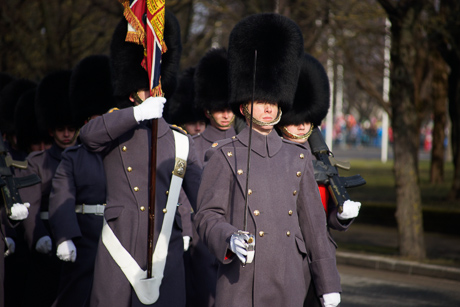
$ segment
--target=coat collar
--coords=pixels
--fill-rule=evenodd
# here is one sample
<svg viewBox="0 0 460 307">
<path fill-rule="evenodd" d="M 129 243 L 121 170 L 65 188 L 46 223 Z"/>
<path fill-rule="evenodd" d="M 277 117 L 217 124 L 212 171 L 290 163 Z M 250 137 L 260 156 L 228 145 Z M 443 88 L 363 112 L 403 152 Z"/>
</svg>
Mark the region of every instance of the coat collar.
<svg viewBox="0 0 460 307">
<path fill-rule="evenodd" d="M 211 143 L 216 141 L 226 139 L 236 135 L 236 133 L 233 127 L 233 126 L 226 130 L 221 130 L 211 125 L 208 125 L 204 131 L 200 134 L 204 139 Z"/>
<path fill-rule="evenodd" d="M 258 154 L 263 157 L 267 156 L 272 157 L 277 154 L 277 152 L 281 149 L 282 145 L 282 140 L 276 132 L 274 128 L 269 135 L 263 135 L 254 130 L 252 132 L 251 147 L 252 151 L 256 152 Z M 250 129 L 247 127 L 241 131 L 238 135 L 238 139 L 247 147 L 249 143 L 249 135 Z"/>
<path fill-rule="evenodd" d="M 164 136 L 170 129 L 170 125 L 163 119 L 165 118 L 158 118 L 158 129 L 157 134 L 158 138 Z M 143 125 L 149 129 L 151 129 L 151 120 L 141 121 L 141 125 Z"/>
<path fill-rule="evenodd" d="M 47 150 L 51 157 L 52 157 L 57 160 L 61 160 L 61 155 L 64 150 L 63 148 L 59 147 L 55 141 L 53 141 L 52 146 Z"/>
</svg>

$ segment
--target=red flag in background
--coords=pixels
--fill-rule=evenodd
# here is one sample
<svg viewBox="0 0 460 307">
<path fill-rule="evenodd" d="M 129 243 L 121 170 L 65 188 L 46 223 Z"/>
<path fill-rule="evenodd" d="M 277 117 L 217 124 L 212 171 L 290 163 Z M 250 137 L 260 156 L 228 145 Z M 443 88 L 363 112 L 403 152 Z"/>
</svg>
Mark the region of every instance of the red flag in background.
<svg viewBox="0 0 460 307">
<path fill-rule="evenodd" d="M 150 94 L 155 97 L 159 96 L 163 96 L 160 77 L 161 67 L 161 59 L 162 53 L 166 52 L 167 48 L 164 41 L 165 5 L 165 0 L 118 0 L 124 5 L 124 15 L 128 23 L 128 31 L 126 41 L 136 43 L 144 47 L 144 58 L 141 64 L 148 73 L 150 85 Z"/>
</svg>

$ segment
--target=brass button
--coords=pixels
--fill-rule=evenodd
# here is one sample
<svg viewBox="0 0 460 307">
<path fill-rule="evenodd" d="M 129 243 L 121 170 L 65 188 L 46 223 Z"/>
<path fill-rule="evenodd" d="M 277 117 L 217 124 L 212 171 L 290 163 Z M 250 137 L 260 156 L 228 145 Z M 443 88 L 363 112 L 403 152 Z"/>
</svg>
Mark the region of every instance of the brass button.
<svg viewBox="0 0 460 307">
<path fill-rule="evenodd" d="M 241 169 L 240 168 L 237 172 L 238 175 L 242 175 L 243 174 L 243 170 Z"/>
<path fill-rule="evenodd" d="M 127 170 L 129 172 L 131 172 L 132 171 L 132 167 L 128 167 Z"/>
<path fill-rule="evenodd" d="M 139 188 L 138 187 L 134 187 L 134 191 L 137 192 L 139 191 Z"/>
<path fill-rule="evenodd" d="M 125 146 L 123 146 L 122 149 L 123 152 L 126 152 L 127 151 L 127 147 Z"/>
<path fill-rule="evenodd" d="M 236 136 L 232 136 L 232 139 L 236 139 Z"/>
<path fill-rule="evenodd" d="M 227 154 L 229 157 L 233 156 L 233 153 L 231 152 L 227 152 Z"/>
<path fill-rule="evenodd" d="M 286 234 L 288 237 L 289 237 L 291 233 L 289 232 L 291 231 L 287 231 Z"/>
<path fill-rule="evenodd" d="M 301 172 L 299 171 L 296 173 L 297 177 L 300 177 L 301 176 Z"/>
<path fill-rule="evenodd" d="M 300 155 L 301 160 L 302 159 L 304 159 L 304 154 L 302 152 Z"/>
<path fill-rule="evenodd" d="M 292 210 L 289 210 L 288 213 L 290 216 L 294 213 L 293 212 Z"/>
<path fill-rule="evenodd" d="M 141 206 L 140 209 L 141 211 L 145 211 L 145 207 L 143 206 Z"/>
<path fill-rule="evenodd" d="M 297 193 L 297 191 L 295 189 L 293 192 L 294 197 Z"/>
<path fill-rule="evenodd" d="M 218 143 L 214 143 L 210 146 L 213 147 L 213 148 L 219 145 L 218 144 Z"/>
<path fill-rule="evenodd" d="M 263 237 L 264 235 L 264 231 L 260 231 L 259 234 L 260 237 Z"/>
<path fill-rule="evenodd" d="M 169 190 L 167 190 L 166 193 L 167 196 L 169 194 Z"/>
<path fill-rule="evenodd" d="M 163 211 L 163 213 L 167 213 L 167 209 L 165 208 L 161 211 Z"/>
<path fill-rule="evenodd" d="M 259 216 L 260 215 L 260 211 L 259 210 L 255 210 L 254 213 L 255 216 Z"/>
<path fill-rule="evenodd" d="M 251 195 L 252 194 L 252 190 L 250 189 L 248 189 L 248 195 Z"/>
</svg>

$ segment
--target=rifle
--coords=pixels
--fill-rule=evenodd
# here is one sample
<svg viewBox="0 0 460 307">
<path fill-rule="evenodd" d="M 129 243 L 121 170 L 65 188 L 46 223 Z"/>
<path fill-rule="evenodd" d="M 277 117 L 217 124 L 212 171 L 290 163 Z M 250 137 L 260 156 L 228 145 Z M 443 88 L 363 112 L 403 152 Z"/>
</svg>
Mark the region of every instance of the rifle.
<svg viewBox="0 0 460 307">
<path fill-rule="evenodd" d="M 41 182 L 41 179 L 35 174 L 29 175 L 24 177 L 16 178 L 13 175 L 11 168 L 12 167 L 23 169 L 27 169 L 27 161 L 16 161 L 11 158 L 7 153 L 7 149 L 4 143 L 2 138 L 0 136 L 0 186 L 2 194 L 2 200 L 7 212 L 7 215 L 10 216 L 12 206 L 17 203 L 23 203 L 21 199 L 19 194 L 18 189 L 30 186 Z"/>
<path fill-rule="evenodd" d="M 343 210 L 343 203 L 350 198 L 347 191 L 347 188 L 357 187 L 365 184 L 367 182 L 359 175 L 360 174 L 348 177 L 343 177 L 339 176 L 337 168 L 345 169 L 347 170 L 351 168 L 349 162 L 343 162 L 337 161 L 325 142 L 320 130 L 315 126 L 308 140 L 313 154 L 317 160 L 313 162 L 315 173 L 315 178 L 317 182 L 325 184 L 328 188 L 330 194 L 335 204 L 338 208 L 340 214 Z"/>
</svg>

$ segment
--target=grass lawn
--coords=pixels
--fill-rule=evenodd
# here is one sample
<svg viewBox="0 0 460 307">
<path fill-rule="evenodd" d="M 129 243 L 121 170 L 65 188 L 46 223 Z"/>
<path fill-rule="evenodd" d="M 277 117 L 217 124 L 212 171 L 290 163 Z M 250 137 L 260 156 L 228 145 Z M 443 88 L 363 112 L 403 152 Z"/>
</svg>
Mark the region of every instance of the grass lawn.
<svg viewBox="0 0 460 307">
<path fill-rule="evenodd" d="M 343 170 L 339 170 L 341 176 L 350 176 L 356 174 L 360 174 L 366 181 L 366 185 L 348 190 L 351 199 L 360 201 L 364 204 L 369 205 L 395 207 L 396 198 L 394 177 L 393 170 L 393 161 L 383 163 L 379 160 L 350 159 L 351 167 L 349 171 Z M 453 202 L 449 202 L 445 199 L 450 190 L 453 174 L 453 163 L 445 163 L 445 167 L 444 171 L 445 177 L 445 182 L 441 184 L 430 184 L 429 179 L 429 175 L 430 161 L 420 161 L 419 165 L 420 179 L 420 183 L 422 198 L 422 203 L 424 210 L 436 210 L 460 212 L 460 201 Z"/>
</svg>

